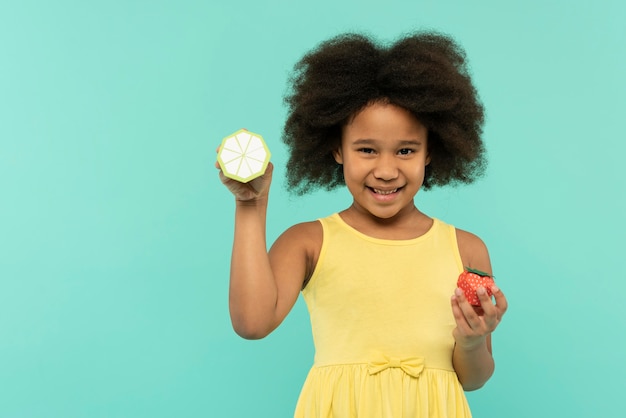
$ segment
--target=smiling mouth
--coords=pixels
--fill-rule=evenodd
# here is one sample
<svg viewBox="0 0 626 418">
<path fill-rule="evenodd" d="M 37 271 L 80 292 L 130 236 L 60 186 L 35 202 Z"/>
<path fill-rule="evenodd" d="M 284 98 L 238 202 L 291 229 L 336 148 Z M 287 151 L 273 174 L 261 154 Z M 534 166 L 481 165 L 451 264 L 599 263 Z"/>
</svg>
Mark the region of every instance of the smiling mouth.
<svg viewBox="0 0 626 418">
<path fill-rule="evenodd" d="M 388 195 L 396 192 L 401 188 L 397 188 L 389 190 L 383 190 L 374 188 L 370 188 L 374 193 L 382 195 Z"/>
</svg>

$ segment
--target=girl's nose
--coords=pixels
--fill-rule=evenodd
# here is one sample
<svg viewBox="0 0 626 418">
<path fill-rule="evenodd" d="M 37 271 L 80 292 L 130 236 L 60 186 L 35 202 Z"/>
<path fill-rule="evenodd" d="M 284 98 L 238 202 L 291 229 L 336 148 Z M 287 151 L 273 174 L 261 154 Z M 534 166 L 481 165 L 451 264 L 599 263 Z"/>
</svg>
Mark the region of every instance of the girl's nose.
<svg viewBox="0 0 626 418">
<path fill-rule="evenodd" d="M 398 175 L 398 170 L 393 157 L 389 156 L 382 156 L 378 160 L 375 169 L 373 173 L 376 178 L 387 181 L 396 179 Z"/>
</svg>

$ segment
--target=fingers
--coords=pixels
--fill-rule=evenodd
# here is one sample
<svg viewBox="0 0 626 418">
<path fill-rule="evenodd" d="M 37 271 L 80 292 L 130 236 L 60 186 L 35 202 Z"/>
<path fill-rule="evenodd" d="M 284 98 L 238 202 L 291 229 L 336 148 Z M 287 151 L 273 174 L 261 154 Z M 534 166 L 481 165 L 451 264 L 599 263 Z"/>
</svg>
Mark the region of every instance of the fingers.
<svg viewBox="0 0 626 418">
<path fill-rule="evenodd" d="M 477 289 L 477 294 L 481 303 L 480 307 L 475 307 L 470 305 L 461 289 L 456 288 L 452 301 L 452 308 L 456 323 L 464 335 L 485 335 L 494 331 L 498 325 L 503 315 L 506 310 L 507 304 L 503 294 L 498 288 L 492 289 L 497 304 L 494 304 L 491 298 L 484 288 Z"/>
<path fill-rule="evenodd" d="M 248 182 L 242 182 L 231 178 L 225 175 L 218 161 L 214 165 L 218 171 L 218 175 L 220 180 L 235 197 L 239 201 L 249 201 L 267 198 L 268 193 L 274 166 L 270 161 L 264 174 Z"/>
<path fill-rule="evenodd" d="M 452 306 L 453 312 L 457 325 L 466 329 L 469 334 L 475 329 L 480 328 L 481 324 L 481 317 L 476 312 L 472 306 L 467 300 L 463 292 L 460 288 L 457 288 L 453 297 L 452 298 Z"/>
<path fill-rule="evenodd" d="M 221 167 L 218 161 L 216 159 L 215 166 L 216 168 L 221 170 Z M 216 154 L 219 154 L 219 151 L 221 147 L 221 145 L 219 145 L 216 149 Z"/>
<path fill-rule="evenodd" d="M 222 184 L 227 185 L 227 183 L 229 180 L 224 174 L 220 168 L 218 163 L 217 165 L 217 168 L 220 170 L 218 174 L 219 178 L 222 183 Z"/>
<path fill-rule="evenodd" d="M 488 294 L 486 289 L 480 286 L 477 290 L 477 294 L 480 302 L 483 313 L 482 317 L 487 328 L 490 332 L 495 329 L 499 321 L 498 314 L 497 310 L 493 303 L 490 295 Z"/>
<path fill-rule="evenodd" d="M 461 299 L 462 295 L 460 295 L 455 290 L 455 295 L 452 296 L 451 301 L 451 305 L 454 318 L 458 328 L 463 328 L 464 331 L 468 331 L 470 327 L 466 319 L 465 315 L 461 306 Z"/>
<path fill-rule="evenodd" d="M 451 300 L 452 310 L 456 325 L 452 333 L 456 344 L 468 349 L 480 345 L 485 339 L 487 334 L 481 330 L 474 329 L 479 326 L 478 325 L 480 318 L 473 310 L 470 304 L 465 299 L 463 295 L 455 291 L 455 295 L 452 296 Z M 466 313 L 470 315 L 470 319 L 466 315 Z"/>
<path fill-rule="evenodd" d="M 506 298 L 502 291 L 496 286 L 492 286 L 492 290 L 495 301 L 495 305 L 499 313 L 499 317 L 501 318 L 507 310 L 508 308 L 508 303 Z"/>
</svg>

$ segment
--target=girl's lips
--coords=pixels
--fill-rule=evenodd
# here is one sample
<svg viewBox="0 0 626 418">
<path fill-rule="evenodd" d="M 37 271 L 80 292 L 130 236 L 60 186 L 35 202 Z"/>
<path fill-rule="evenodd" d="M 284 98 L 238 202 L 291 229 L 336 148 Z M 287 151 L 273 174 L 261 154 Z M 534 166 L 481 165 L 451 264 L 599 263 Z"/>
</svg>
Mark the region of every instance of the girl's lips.
<svg viewBox="0 0 626 418">
<path fill-rule="evenodd" d="M 397 194 L 403 187 L 399 187 L 392 189 L 380 189 L 372 187 L 367 187 L 375 198 L 380 201 L 389 201 L 395 198 Z"/>
</svg>

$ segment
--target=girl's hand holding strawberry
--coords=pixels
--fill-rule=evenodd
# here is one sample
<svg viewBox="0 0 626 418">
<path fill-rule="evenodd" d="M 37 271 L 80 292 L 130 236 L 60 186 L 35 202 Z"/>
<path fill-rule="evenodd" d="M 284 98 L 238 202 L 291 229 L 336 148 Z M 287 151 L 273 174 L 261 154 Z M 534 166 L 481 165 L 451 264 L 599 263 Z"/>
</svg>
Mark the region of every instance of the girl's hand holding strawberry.
<svg viewBox="0 0 626 418">
<path fill-rule="evenodd" d="M 495 285 L 491 287 L 495 303 L 484 287 L 479 287 L 476 293 L 480 302 L 480 307 L 472 306 L 461 289 L 457 288 L 451 302 L 453 314 L 457 325 L 453 332 L 456 343 L 459 347 L 470 350 L 483 343 L 488 336 L 496 329 L 507 309 L 508 304 L 503 292 Z"/>
</svg>

